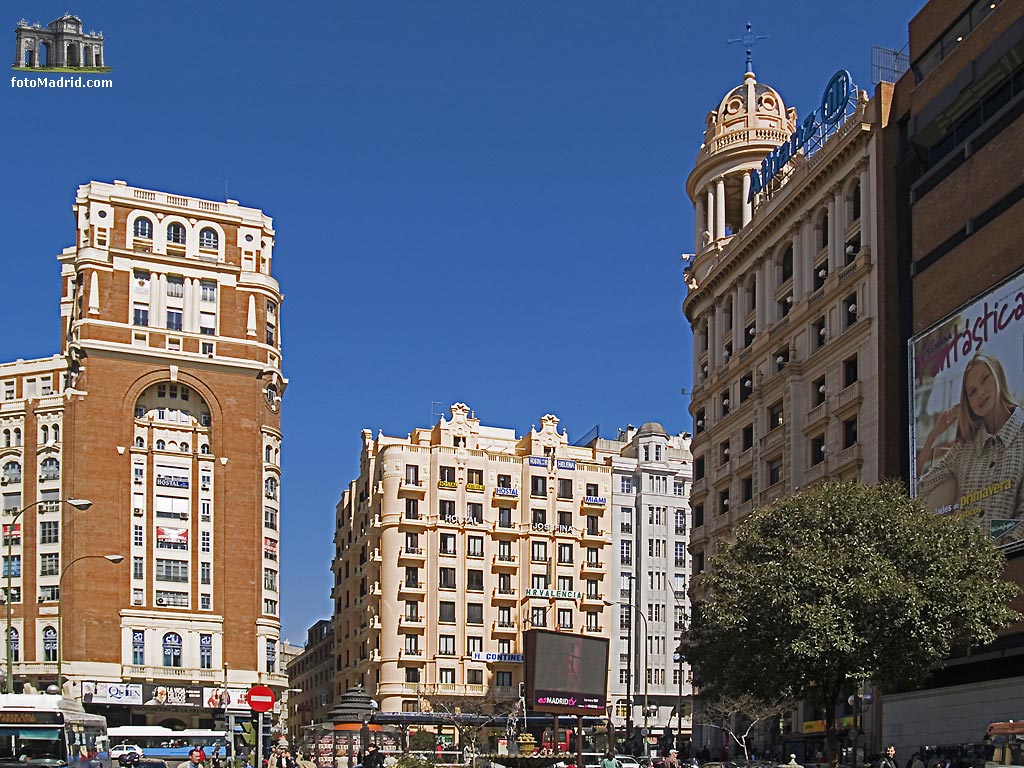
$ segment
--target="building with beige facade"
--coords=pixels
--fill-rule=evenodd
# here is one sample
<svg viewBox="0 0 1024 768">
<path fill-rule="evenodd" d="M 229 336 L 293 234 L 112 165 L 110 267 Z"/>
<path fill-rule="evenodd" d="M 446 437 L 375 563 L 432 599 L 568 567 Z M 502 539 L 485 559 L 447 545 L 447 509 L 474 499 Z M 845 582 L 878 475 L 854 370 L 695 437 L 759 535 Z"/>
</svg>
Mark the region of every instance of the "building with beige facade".
<svg viewBox="0 0 1024 768">
<path fill-rule="evenodd" d="M 271 271 L 275 232 L 270 218 L 257 209 L 136 188 L 117 181 L 81 185 L 74 202 L 75 242 L 60 254 L 60 355 L 0 365 L 0 428 L 5 576 L 11 576 L 12 630 L 9 645 L 15 682 L 43 688 L 56 681 L 59 663 L 66 691 L 106 715 L 111 724 L 141 722 L 196 726 L 210 723 L 210 701 L 239 704 L 239 694 L 256 682 L 285 687 L 278 660 L 280 613 L 279 571 L 280 405 L 286 382 L 281 371 L 279 308 L 283 297 Z M 69 500 L 89 500 L 89 510 L 76 509 Z M 104 555 L 123 557 L 114 565 Z"/>
<path fill-rule="evenodd" d="M 817 128 L 786 106 L 780 94 L 748 72 L 707 116 L 703 140 L 686 186 L 696 213 L 695 252 L 684 273 L 689 290 L 682 309 L 693 327 L 695 346 L 691 413 L 694 421 L 691 550 L 693 561 L 692 598 L 701 600 L 700 578 L 735 525 L 754 508 L 806 485 L 834 477 L 875 483 L 883 474 L 882 429 L 888 402 L 901 396 L 896 378 L 889 382 L 880 373 L 880 346 L 893 296 L 883 281 L 885 258 L 880 231 L 882 129 L 887 122 L 891 85 L 881 84 L 872 98 L 852 85 L 848 75 L 822 73 L 825 107 L 816 111 Z M 802 721 L 817 717 L 801 710 L 786 720 L 784 738 L 802 756 L 804 739 L 824 737 Z M 721 736 L 705 729 L 694 746 L 710 745 Z"/>
<path fill-rule="evenodd" d="M 614 540 L 611 573 L 613 611 L 608 698 L 615 727 L 625 732 L 635 725 L 658 731 L 652 737 L 662 735 L 666 726 L 683 735 L 678 745 L 682 746 L 690 732 L 691 693 L 688 665 L 674 654 L 689 618 L 688 581 L 690 563 L 687 550 L 690 512 L 688 498 L 692 481 L 692 459 L 689 434 L 669 435 L 659 423 L 649 422 L 638 427 L 628 426 L 611 439 L 598 438 L 588 443 L 597 456 L 612 467 L 612 527 Z"/>
<path fill-rule="evenodd" d="M 610 639 L 609 714 L 620 729 L 628 718 L 630 704 L 635 725 L 678 726 L 679 703 L 690 701 L 686 669 L 673 657 L 685 611 L 687 505 L 691 468 L 688 434 L 670 436 L 654 422 L 620 431 L 615 440 L 596 437 L 583 445 L 571 444 L 554 415 L 542 416 L 539 425 L 520 437 L 511 429 L 482 425 L 465 404 L 452 405 L 450 418 L 398 438 L 364 430 L 360 475 L 343 494 L 337 513 L 334 601 L 334 646 L 339 659 L 334 695 L 363 684 L 385 712 L 426 712 L 435 693 L 515 698 L 524 672 L 523 631 L 544 628 Z"/>
<path fill-rule="evenodd" d="M 612 467 L 597 461 L 592 450 L 570 445 L 555 416 L 547 415 L 521 438 L 514 430 L 482 425 L 465 404 L 453 404 L 449 418 L 400 438 L 364 430 L 359 478 L 350 484 L 337 508 L 336 557 L 333 564 L 334 634 L 339 671 L 335 694 L 362 684 L 385 713 L 429 709 L 424 697 L 436 693 L 514 697 L 523 678 L 523 631 L 538 628 L 609 637 L 612 542 L 610 509 Z"/>
</svg>

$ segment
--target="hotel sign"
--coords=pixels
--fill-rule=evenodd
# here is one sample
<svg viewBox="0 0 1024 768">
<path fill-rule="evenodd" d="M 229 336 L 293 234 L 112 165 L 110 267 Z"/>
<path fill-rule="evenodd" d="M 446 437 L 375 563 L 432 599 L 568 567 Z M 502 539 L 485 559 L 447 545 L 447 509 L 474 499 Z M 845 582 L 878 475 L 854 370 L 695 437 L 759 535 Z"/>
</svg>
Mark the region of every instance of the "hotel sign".
<svg viewBox="0 0 1024 768">
<path fill-rule="evenodd" d="M 478 651 L 472 653 L 472 661 L 479 661 L 505 663 L 523 663 L 525 658 L 524 654 L 512 653 L 487 653 Z"/>
<path fill-rule="evenodd" d="M 529 466 L 539 466 L 544 467 L 548 466 L 548 459 L 545 457 L 541 457 L 529 456 Z"/>
<path fill-rule="evenodd" d="M 848 70 L 840 70 L 833 75 L 825 89 L 819 109 L 809 114 L 788 140 L 771 151 L 762 161 L 760 169 L 751 171 L 751 183 L 747 202 L 753 202 L 755 195 L 765 190 L 773 179 L 802 151 L 808 157 L 821 147 L 827 137 L 842 125 L 848 115 L 848 107 L 856 103 L 857 89 Z"/>
<path fill-rule="evenodd" d="M 562 469 L 574 471 L 576 469 L 576 465 L 575 461 L 571 460 L 563 459 L 557 459 L 556 465 L 558 469 Z"/>
<path fill-rule="evenodd" d="M 571 600 L 580 600 L 584 597 L 582 592 L 562 590 L 527 588 L 525 591 L 525 597 L 530 598 L 549 598 Z"/>
<path fill-rule="evenodd" d="M 497 487 L 493 490 L 495 490 L 495 495 L 501 496 L 514 497 L 518 497 L 518 490 L 514 488 Z"/>
<path fill-rule="evenodd" d="M 156 481 L 156 486 L 161 486 L 177 488 L 189 488 L 189 480 L 187 477 L 167 475 L 158 475 Z"/>
</svg>

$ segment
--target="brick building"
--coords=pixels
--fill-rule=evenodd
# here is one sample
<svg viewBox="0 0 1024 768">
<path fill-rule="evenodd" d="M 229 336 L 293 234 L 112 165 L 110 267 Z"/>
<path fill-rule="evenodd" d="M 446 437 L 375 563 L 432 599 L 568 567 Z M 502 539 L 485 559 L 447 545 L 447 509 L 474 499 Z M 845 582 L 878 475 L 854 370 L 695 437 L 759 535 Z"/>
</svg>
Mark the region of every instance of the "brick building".
<svg viewBox="0 0 1024 768">
<path fill-rule="evenodd" d="M 112 724 L 133 722 L 201 724 L 209 720 L 208 702 L 233 700 L 252 683 L 286 685 L 277 661 L 279 630 L 279 574 L 280 400 L 287 382 L 281 375 L 279 288 L 271 273 L 274 233 L 271 220 L 259 210 L 130 187 L 119 181 L 81 185 L 74 204 L 76 242 L 60 254 L 61 355 L 0 365 L 0 465 L 4 465 L 4 532 L 13 557 L 4 560 L 12 581 L 14 679 L 40 687 L 55 682 L 59 657 L 67 691 L 106 713 Z M 62 501 L 87 498 L 92 508 L 80 512 Z M 107 553 L 125 558 L 119 566 L 102 559 Z"/>
</svg>

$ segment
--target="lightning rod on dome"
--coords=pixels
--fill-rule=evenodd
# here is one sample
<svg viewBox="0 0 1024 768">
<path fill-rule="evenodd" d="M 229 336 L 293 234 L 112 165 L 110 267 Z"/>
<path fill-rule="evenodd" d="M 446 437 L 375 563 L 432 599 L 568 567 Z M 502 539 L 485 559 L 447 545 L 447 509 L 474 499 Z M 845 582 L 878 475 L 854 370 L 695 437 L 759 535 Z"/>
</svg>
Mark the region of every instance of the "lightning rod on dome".
<svg viewBox="0 0 1024 768">
<path fill-rule="evenodd" d="M 752 62 L 752 50 L 757 41 L 769 38 L 769 35 L 757 35 L 752 32 L 752 24 L 748 21 L 746 25 L 746 31 L 740 38 L 730 39 L 726 42 L 729 44 L 736 43 L 740 43 L 746 48 L 746 67 L 745 71 L 748 73 L 753 73 Z"/>
</svg>

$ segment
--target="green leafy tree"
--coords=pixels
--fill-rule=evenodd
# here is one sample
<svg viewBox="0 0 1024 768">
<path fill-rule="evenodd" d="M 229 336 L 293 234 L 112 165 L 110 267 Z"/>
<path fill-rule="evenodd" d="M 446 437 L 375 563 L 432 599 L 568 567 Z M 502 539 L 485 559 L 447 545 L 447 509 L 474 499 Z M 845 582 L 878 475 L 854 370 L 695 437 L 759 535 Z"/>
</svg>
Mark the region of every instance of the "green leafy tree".
<svg viewBox="0 0 1024 768">
<path fill-rule="evenodd" d="M 932 514 L 894 482 L 873 486 L 829 481 L 752 512 L 736 529 L 734 542 L 723 547 L 699 581 L 707 600 L 699 604 L 683 643 L 702 695 L 714 700 L 746 693 L 761 701 L 812 698 L 825 709 L 829 763 L 838 765 L 835 710 L 842 697 L 862 680 L 870 680 L 885 690 L 918 683 L 950 652 L 993 641 L 996 630 L 1018 617 L 1007 605 L 1018 589 L 1002 579 L 1003 557 L 980 529 L 966 520 Z"/>
</svg>

